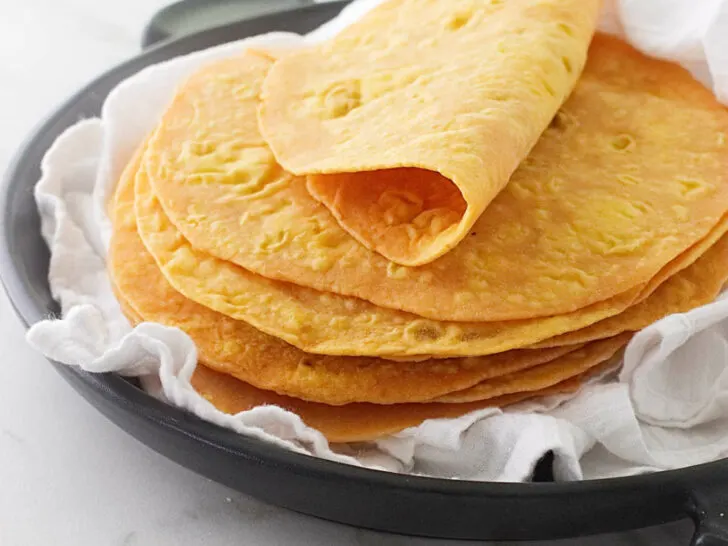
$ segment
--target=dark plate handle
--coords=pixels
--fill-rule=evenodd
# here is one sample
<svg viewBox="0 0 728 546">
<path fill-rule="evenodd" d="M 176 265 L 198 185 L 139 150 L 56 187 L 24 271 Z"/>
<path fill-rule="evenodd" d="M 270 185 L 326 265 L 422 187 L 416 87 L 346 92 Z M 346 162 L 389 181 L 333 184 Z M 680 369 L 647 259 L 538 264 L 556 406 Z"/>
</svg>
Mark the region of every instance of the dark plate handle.
<svg viewBox="0 0 728 546">
<path fill-rule="evenodd" d="M 142 35 L 142 49 L 147 48 L 159 42 L 183 36 L 195 32 L 280 11 L 303 7 L 313 4 L 313 0 L 182 0 L 165 7 L 157 12 L 148 23 Z"/>
<path fill-rule="evenodd" d="M 690 546 L 728 546 L 728 490 L 724 491 L 715 489 L 711 490 L 702 489 L 692 491 L 687 507 L 688 513 L 695 523 L 695 531 Z"/>
</svg>

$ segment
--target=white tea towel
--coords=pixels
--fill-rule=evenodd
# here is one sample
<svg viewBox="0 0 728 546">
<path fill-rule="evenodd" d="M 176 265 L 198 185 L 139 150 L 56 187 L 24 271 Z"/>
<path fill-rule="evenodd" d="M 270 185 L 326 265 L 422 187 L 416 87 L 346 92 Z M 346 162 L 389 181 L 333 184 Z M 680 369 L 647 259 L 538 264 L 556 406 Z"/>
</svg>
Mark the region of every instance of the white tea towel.
<svg viewBox="0 0 728 546">
<path fill-rule="evenodd" d="M 69 129 L 46 154 L 36 192 L 44 236 L 51 249 L 50 281 L 54 296 L 61 302 L 62 318 L 40 322 L 30 329 L 27 340 L 50 358 L 94 372 L 112 371 L 140 378 L 164 399 L 219 425 L 275 443 L 286 448 L 332 460 L 402 472 L 473 480 L 522 481 L 529 477 L 536 462 L 549 450 L 555 453 L 554 473 L 559 480 L 618 476 L 701 463 L 722 457 L 728 450 L 728 296 L 692 312 L 665 318 L 635 336 L 626 353 L 624 367 L 618 379 L 588 385 L 577 396 L 521 405 L 504 411 L 487 409 L 454 419 L 433 420 L 367 445 L 330 446 L 321 434 L 305 425 L 298 417 L 277 407 L 262 407 L 233 416 L 222 414 L 193 391 L 189 380 L 197 362 L 194 344 L 182 331 L 147 322 L 131 330 L 114 298 L 103 266 L 110 229 L 105 210 L 106 200 L 132 152 L 156 122 L 179 82 L 203 63 L 237 53 L 254 43 L 271 47 L 290 47 L 326 39 L 376 5 L 378 0 L 357 0 L 335 19 L 305 37 L 287 33 L 274 33 L 213 48 L 147 68 L 119 85 L 105 101 L 101 118 L 86 120 Z M 728 0 L 614 0 L 605 4 L 602 29 L 624 34 L 629 41 L 647 53 L 681 62 L 722 99 L 728 101 Z"/>
</svg>

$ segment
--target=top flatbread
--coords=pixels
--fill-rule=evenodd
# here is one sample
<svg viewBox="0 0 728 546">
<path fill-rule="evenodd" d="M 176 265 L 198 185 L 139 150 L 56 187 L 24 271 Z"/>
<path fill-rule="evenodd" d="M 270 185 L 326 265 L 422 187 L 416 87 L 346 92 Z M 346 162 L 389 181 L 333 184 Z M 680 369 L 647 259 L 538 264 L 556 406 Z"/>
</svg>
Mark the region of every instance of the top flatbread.
<svg viewBox="0 0 728 546">
<path fill-rule="evenodd" d="M 144 161 L 152 186 L 170 220 L 196 248 L 264 276 L 370 301 L 381 307 L 395 308 L 438 320 L 486 322 L 562 314 L 614 297 L 650 280 L 660 268 L 709 232 L 728 207 L 728 112 L 682 68 L 646 57 L 617 39 L 599 35 L 594 38 L 585 71 L 568 101 L 525 161 L 474 226 L 468 238 L 437 261 L 417 268 L 401 267 L 362 246 L 341 228 L 327 209 L 309 195 L 304 178 L 292 176 L 280 167 L 257 129 L 255 114 L 261 84 L 272 62 L 264 56 L 249 54 L 207 66 L 183 85 L 150 142 Z"/>
<path fill-rule="evenodd" d="M 388 0 L 320 47 L 291 54 L 274 65 L 263 88 L 260 123 L 264 135 L 282 166 L 296 175 L 309 175 L 309 191 L 330 209 L 343 228 L 365 245 L 401 265 L 421 265 L 435 260 L 461 241 L 536 142 L 574 86 L 583 67 L 599 9 L 600 0 Z"/>
</svg>

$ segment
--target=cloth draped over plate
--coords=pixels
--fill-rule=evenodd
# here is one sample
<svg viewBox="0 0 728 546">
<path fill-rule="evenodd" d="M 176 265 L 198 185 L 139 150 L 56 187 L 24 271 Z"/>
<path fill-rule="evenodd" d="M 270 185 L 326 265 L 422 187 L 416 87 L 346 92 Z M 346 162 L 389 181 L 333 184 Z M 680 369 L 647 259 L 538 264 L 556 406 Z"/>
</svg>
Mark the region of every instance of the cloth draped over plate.
<svg viewBox="0 0 728 546">
<path fill-rule="evenodd" d="M 98 227 L 88 209 L 91 193 L 102 197 L 119 178 L 119 166 L 128 164 L 130 153 L 153 128 L 172 95 L 173 88 L 204 63 L 238 54 L 249 48 L 269 49 L 281 37 L 266 37 L 188 56 L 150 69 L 119 86 L 105 104 L 103 122 L 85 121 L 58 141 L 44 162 L 43 178 L 36 191 L 43 221 L 43 232 L 53 251 L 51 283 L 63 306 L 64 319 L 37 324 L 28 335 L 31 342 L 53 358 L 91 370 L 147 375 L 146 384 L 156 377 L 166 399 L 213 422 L 293 449 L 345 462 L 452 477 L 522 481 L 545 450 L 555 450 L 557 479 L 596 477 L 693 464 L 716 457 L 727 448 L 716 408 L 722 391 L 721 370 L 725 365 L 713 357 L 720 342 L 722 330 L 710 326 L 728 316 L 725 300 L 658 323 L 635 337 L 628 350 L 621 383 L 589 386 L 568 403 L 556 408 L 548 401 L 506 410 L 484 409 L 459 418 L 432 420 L 352 452 L 329 447 L 323 436 L 281 407 L 307 415 L 306 400 L 297 408 L 284 398 L 273 400 L 269 391 L 262 394 L 227 371 L 222 376 L 203 365 L 214 351 L 231 349 L 210 329 L 209 346 L 199 342 L 201 364 L 195 374 L 195 347 L 181 330 L 144 322 L 130 332 L 113 296 L 103 268 L 103 251 L 96 246 Z M 671 257 L 680 258 L 678 267 L 669 259 L 644 277 L 644 284 L 654 283 L 655 272 L 669 282 L 709 259 L 712 251 L 719 252 L 724 241 L 717 233 L 722 218 L 712 215 L 711 224 L 702 234 L 692 233 Z M 711 274 L 710 289 L 696 289 L 700 275 L 688 276 L 674 287 L 676 296 L 662 309 L 675 310 L 704 301 L 719 283 Z M 692 96 L 688 86 L 675 89 L 685 97 L 678 125 L 690 118 L 711 117 Z M 360 16 L 362 7 L 371 7 L 372 1 L 356 2 L 341 19 L 313 35 L 323 38 Z M 163 311 L 198 305 L 172 290 L 182 300 L 158 301 L 144 309 Z M 712 190 L 687 179 L 673 188 L 699 200 Z M 629 154 L 641 148 L 622 138 L 613 149 Z M 173 223 L 169 239 L 184 244 L 184 230 Z M 590 212 L 596 218 L 609 219 L 609 214 L 621 210 L 619 206 Z M 720 144 L 720 129 L 694 145 Z M 95 159 L 102 158 L 99 182 L 94 192 Z M 69 194 L 63 181 L 74 176 L 74 191 Z M 166 209 L 148 218 L 164 223 Z M 637 20 L 624 20 L 633 37 Z M 704 271 L 720 271 L 719 258 Z M 395 276 L 413 269 L 389 267 Z M 310 198 L 310 184 L 304 175 L 304 189 Z M 134 323 L 142 317 L 127 309 Z M 209 401 L 216 394 L 219 411 Z M 166 224 L 179 221 L 170 213 Z M 451 406 L 442 396 L 438 406 Z M 628 0 L 620 8 L 629 15 Z M 223 324 L 231 324 L 237 320 L 227 316 Z M 628 54 L 624 59 L 629 63 L 638 58 Z M 690 354 L 700 354 L 700 358 L 685 360 Z M 141 115 L 128 116 L 131 107 Z M 325 430 L 325 419 L 315 424 Z M 704 245 L 693 257 L 695 245 Z M 166 283 L 160 268 L 157 278 Z M 667 289 L 666 282 L 652 289 Z M 688 114 L 688 104 L 698 105 Z M 308 420 L 316 419 L 313 407 Z M 334 439 L 333 427 L 326 432 Z M 197 339 L 200 331 L 189 332 Z M 99 282 L 79 282 L 91 278 Z"/>
</svg>

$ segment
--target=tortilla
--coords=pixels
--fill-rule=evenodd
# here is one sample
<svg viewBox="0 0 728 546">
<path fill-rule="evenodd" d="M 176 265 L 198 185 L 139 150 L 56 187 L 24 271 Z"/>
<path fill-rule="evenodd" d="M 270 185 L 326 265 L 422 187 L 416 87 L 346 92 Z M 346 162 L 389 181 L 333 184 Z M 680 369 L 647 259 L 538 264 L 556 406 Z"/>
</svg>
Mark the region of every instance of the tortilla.
<svg viewBox="0 0 728 546">
<path fill-rule="evenodd" d="M 713 244 L 716 234 L 722 234 L 728 226 L 728 218 L 723 220 L 708 237 L 671 262 L 647 284 L 629 292 L 566 315 L 515 321 L 472 323 L 435 321 L 394 310 L 378 307 L 359 299 L 323 293 L 293 284 L 270 280 L 194 249 L 169 220 L 151 190 L 143 168 L 137 173 L 135 187 L 135 207 L 139 235 L 169 283 L 188 298 L 227 316 L 244 321 L 309 353 L 391 357 L 414 356 L 480 356 L 528 346 L 556 335 L 576 330 L 617 314 L 646 297 L 664 280 L 689 265 Z"/>
<path fill-rule="evenodd" d="M 485 2 L 478 0 L 388 0 L 321 46 L 289 54 L 272 68 L 263 89 L 259 124 L 279 163 L 295 175 L 310 175 L 309 189 L 356 239 L 398 264 L 413 266 L 428 263 L 449 251 L 461 241 L 536 142 L 574 86 L 585 63 L 587 48 L 595 28 L 600 2 L 596 0 L 525 0 L 514 2 Z"/>
<path fill-rule="evenodd" d="M 607 371 L 614 364 L 606 361 L 595 369 L 552 386 L 536 391 L 504 395 L 474 404 L 454 404 L 442 403 L 379 405 L 366 403 L 355 403 L 342 406 L 333 406 L 297 399 L 258 389 L 230 375 L 218 372 L 202 363 L 198 363 L 191 381 L 194 388 L 221 411 L 232 414 L 266 405 L 275 405 L 296 413 L 308 424 L 319 430 L 332 442 L 347 442 L 366 441 L 416 425 L 427 419 L 453 417 L 488 406 L 500 408 L 535 398 L 575 392 L 587 380 Z M 122 307 L 133 322 L 142 322 L 142 318 L 122 301 Z"/>
<path fill-rule="evenodd" d="M 192 378 L 192 387 L 221 411 L 232 414 L 266 405 L 275 405 L 296 413 L 309 425 L 319 430 L 332 442 L 346 442 L 367 441 L 417 425 L 428 419 L 456 417 L 485 407 L 502 407 L 538 397 L 575 392 L 587 380 L 607 370 L 614 363 L 606 362 L 587 367 L 587 371 L 552 385 L 552 379 L 540 373 L 537 378 L 549 385 L 537 390 L 535 381 L 523 381 L 526 390 L 482 399 L 472 403 L 420 403 L 392 404 L 352 403 L 336 406 L 307 401 L 259 389 L 222 371 L 235 369 L 236 359 L 225 361 L 229 354 L 217 354 L 212 363 L 208 359 L 209 353 L 226 344 L 210 344 L 210 331 L 218 329 L 220 322 L 229 324 L 232 320 L 214 313 L 189 301 L 181 302 L 184 298 L 169 287 L 158 272 L 155 277 L 153 262 L 137 259 L 138 275 L 128 279 L 124 272 L 134 271 L 131 266 L 121 270 L 116 266 L 121 263 L 128 264 L 132 256 L 116 253 L 118 235 L 128 232 L 129 222 L 122 220 L 116 227 L 111 248 L 112 277 L 122 309 L 132 323 L 158 319 L 159 315 L 143 316 L 126 301 L 127 289 L 145 287 L 141 292 L 162 288 L 154 298 L 143 297 L 135 302 L 148 312 L 150 302 L 167 303 L 173 312 L 166 311 L 166 318 L 175 326 L 182 326 L 179 317 L 185 317 L 188 306 L 193 313 L 198 312 L 202 322 L 207 317 L 217 322 L 200 323 L 198 328 L 186 331 L 193 337 L 200 352 L 200 359 Z M 238 322 L 236 327 L 216 331 L 217 337 L 234 343 L 243 332 L 242 342 L 249 338 L 245 333 L 246 324 Z M 480 385 L 485 394 L 512 390 L 516 382 L 502 381 L 490 388 Z M 362 375 L 360 368 L 354 367 L 348 377 L 350 383 L 342 385 L 347 389 L 356 388 L 356 378 Z M 257 366 L 258 371 L 267 370 L 266 362 L 281 362 L 274 359 L 269 361 L 259 359 Z M 129 217 L 122 206 L 114 208 L 122 219 Z M 438 380 L 422 369 L 418 371 L 432 382 Z M 257 359 L 264 355 L 253 350 L 250 357 Z M 143 275 L 144 282 L 140 282 L 139 275 Z M 144 256 L 144 250 L 136 256 Z M 526 378 L 533 375 L 526 372 Z M 116 283 L 120 280 L 121 289 Z M 309 388 L 316 383 L 310 382 Z"/>
<path fill-rule="evenodd" d="M 614 337 L 588 344 L 551 362 L 531 368 L 523 372 L 506 375 L 486 381 L 480 383 L 462 391 L 451 393 L 438 398 L 436 402 L 455 403 L 461 403 L 477 401 L 500 395 L 501 393 L 520 392 L 543 389 L 588 372 L 600 364 L 609 360 L 627 344 L 632 335 L 631 333 L 624 333 Z"/>
<path fill-rule="evenodd" d="M 302 400 L 259 389 L 232 376 L 216 370 L 199 361 L 191 381 L 196 391 L 221 411 L 232 414 L 267 405 L 275 405 L 296 413 L 308 424 L 322 432 L 330 442 L 352 442 L 373 440 L 383 435 L 398 432 L 408 427 L 418 425 L 426 419 L 456 417 L 465 413 L 490 406 L 500 408 L 542 396 L 549 396 L 575 392 L 583 382 L 608 370 L 612 363 L 604 363 L 586 373 L 541 390 L 504 395 L 474 404 L 460 404 L 438 403 L 380 405 L 367 403 L 352 403 L 341 406 L 334 406 Z M 142 322 L 143 318 L 120 297 L 121 307 L 132 323 Z"/>
<path fill-rule="evenodd" d="M 649 298 L 629 308 L 618 315 L 605 319 L 585 328 L 553 337 L 532 346 L 542 348 L 582 343 L 613 336 L 626 331 L 637 331 L 671 314 L 687 312 L 692 309 L 712 302 L 718 295 L 728 279 L 728 236 L 724 235 L 691 266 L 680 273 L 670 278 L 657 288 Z"/>
<path fill-rule="evenodd" d="M 202 360 L 215 370 L 230 374 L 257 387 L 300 398 L 334 405 L 355 402 L 369 402 L 382 404 L 425 401 L 449 392 L 463 389 L 488 379 L 518 372 L 555 359 L 581 346 L 563 347 L 541 351 L 524 350 L 507 352 L 492 356 L 419 362 L 395 362 L 363 357 L 331 357 L 305 353 L 282 341 L 261 332 L 244 322 L 232 319 L 193 302 L 174 290 L 165 279 L 138 236 L 133 211 L 133 176 L 138 165 L 138 157 L 127 167 L 118 186 L 110 211 L 114 229 L 109 251 L 109 272 L 118 297 L 127 316 L 134 322 L 146 320 L 180 328 L 194 340 Z"/>
<path fill-rule="evenodd" d="M 621 294 L 651 279 L 665 264 L 704 237 L 717 224 L 728 206 L 728 111 L 681 67 L 646 57 L 615 38 L 597 35 L 592 44 L 586 69 L 567 103 L 507 185 L 478 220 L 467 239 L 435 262 L 416 268 L 400 266 L 363 247 L 339 226 L 328 210 L 309 195 L 304 178 L 287 174 L 278 164 L 257 129 L 254 118 L 260 84 L 272 62 L 267 57 L 251 53 L 208 66 L 183 85 L 152 139 L 144 159 L 154 190 L 168 216 L 195 248 L 271 279 L 283 280 L 327 292 L 353 296 L 436 320 L 487 322 L 568 313 Z"/>
<path fill-rule="evenodd" d="M 378 405 L 393 405 L 416 402 L 468 402 L 481 401 L 543 390 L 584 374 L 609 359 L 628 342 L 630 334 L 595 342 L 586 346 L 564 347 L 541 351 L 533 350 L 512 351 L 490 357 L 472 358 L 466 366 L 456 360 L 432 361 L 413 367 L 402 369 L 386 361 L 371 362 L 364 368 L 353 357 L 323 357 L 325 364 L 338 364 L 336 369 L 321 367 L 314 371 L 309 371 L 298 399 L 322 403 L 318 390 L 325 382 L 327 389 L 340 388 L 340 393 L 327 399 L 347 401 L 338 403 L 322 402 L 329 406 L 365 402 Z M 216 318 L 206 309 L 198 321 L 199 327 L 189 327 L 191 320 L 180 308 L 176 314 L 160 314 L 147 299 L 127 301 L 128 293 L 117 287 L 117 293 L 123 311 L 132 324 L 151 321 L 182 328 L 190 335 L 200 352 L 200 361 L 210 368 L 237 378 L 248 375 L 253 383 L 260 383 L 258 376 L 261 369 L 265 375 L 281 373 L 279 383 L 285 383 L 290 373 L 291 354 L 284 355 L 285 360 L 273 359 L 281 354 L 268 355 L 245 344 L 253 338 L 240 328 L 230 328 L 221 332 L 212 321 L 204 323 L 204 318 Z M 434 398 L 420 393 L 403 400 L 402 391 L 409 392 L 421 382 L 431 389 L 433 383 L 443 378 L 449 386 L 461 376 L 471 376 L 481 375 L 482 380 L 468 388 Z M 351 386 L 358 387 L 363 376 L 380 384 L 387 384 L 388 397 L 368 395 L 363 401 L 351 395 Z M 217 345 L 210 343 L 211 333 L 218 339 Z M 300 360 L 292 363 L 300 368 Z M 168 296 L 165 291 L 158 296 Z M 437 390 L 444 390 L 441 383 Z M 227 345 L 227 350 L 219 350 Z"/>
<path fill-rule="evenodd" d="M 380 405 L 362 403 L 334 406 L 303 401 L 255 388 L 228 375 L 216 372 L 199 364 L 192 378 L 192 386 L 219 410 L 231 414 L 267 405 L 279 406 L 296 414 L 308 425 L 320 431 L 331 443 L 368 441 L 418 425 L 427 419 L 454 418 L 486 407 L 502 407 L 538 397 L 575 392 L 598 371 L 593 371 L 538 391 L 514 394 L 472 403 L 457 404 L 439 403 Z"/>
</svg>

